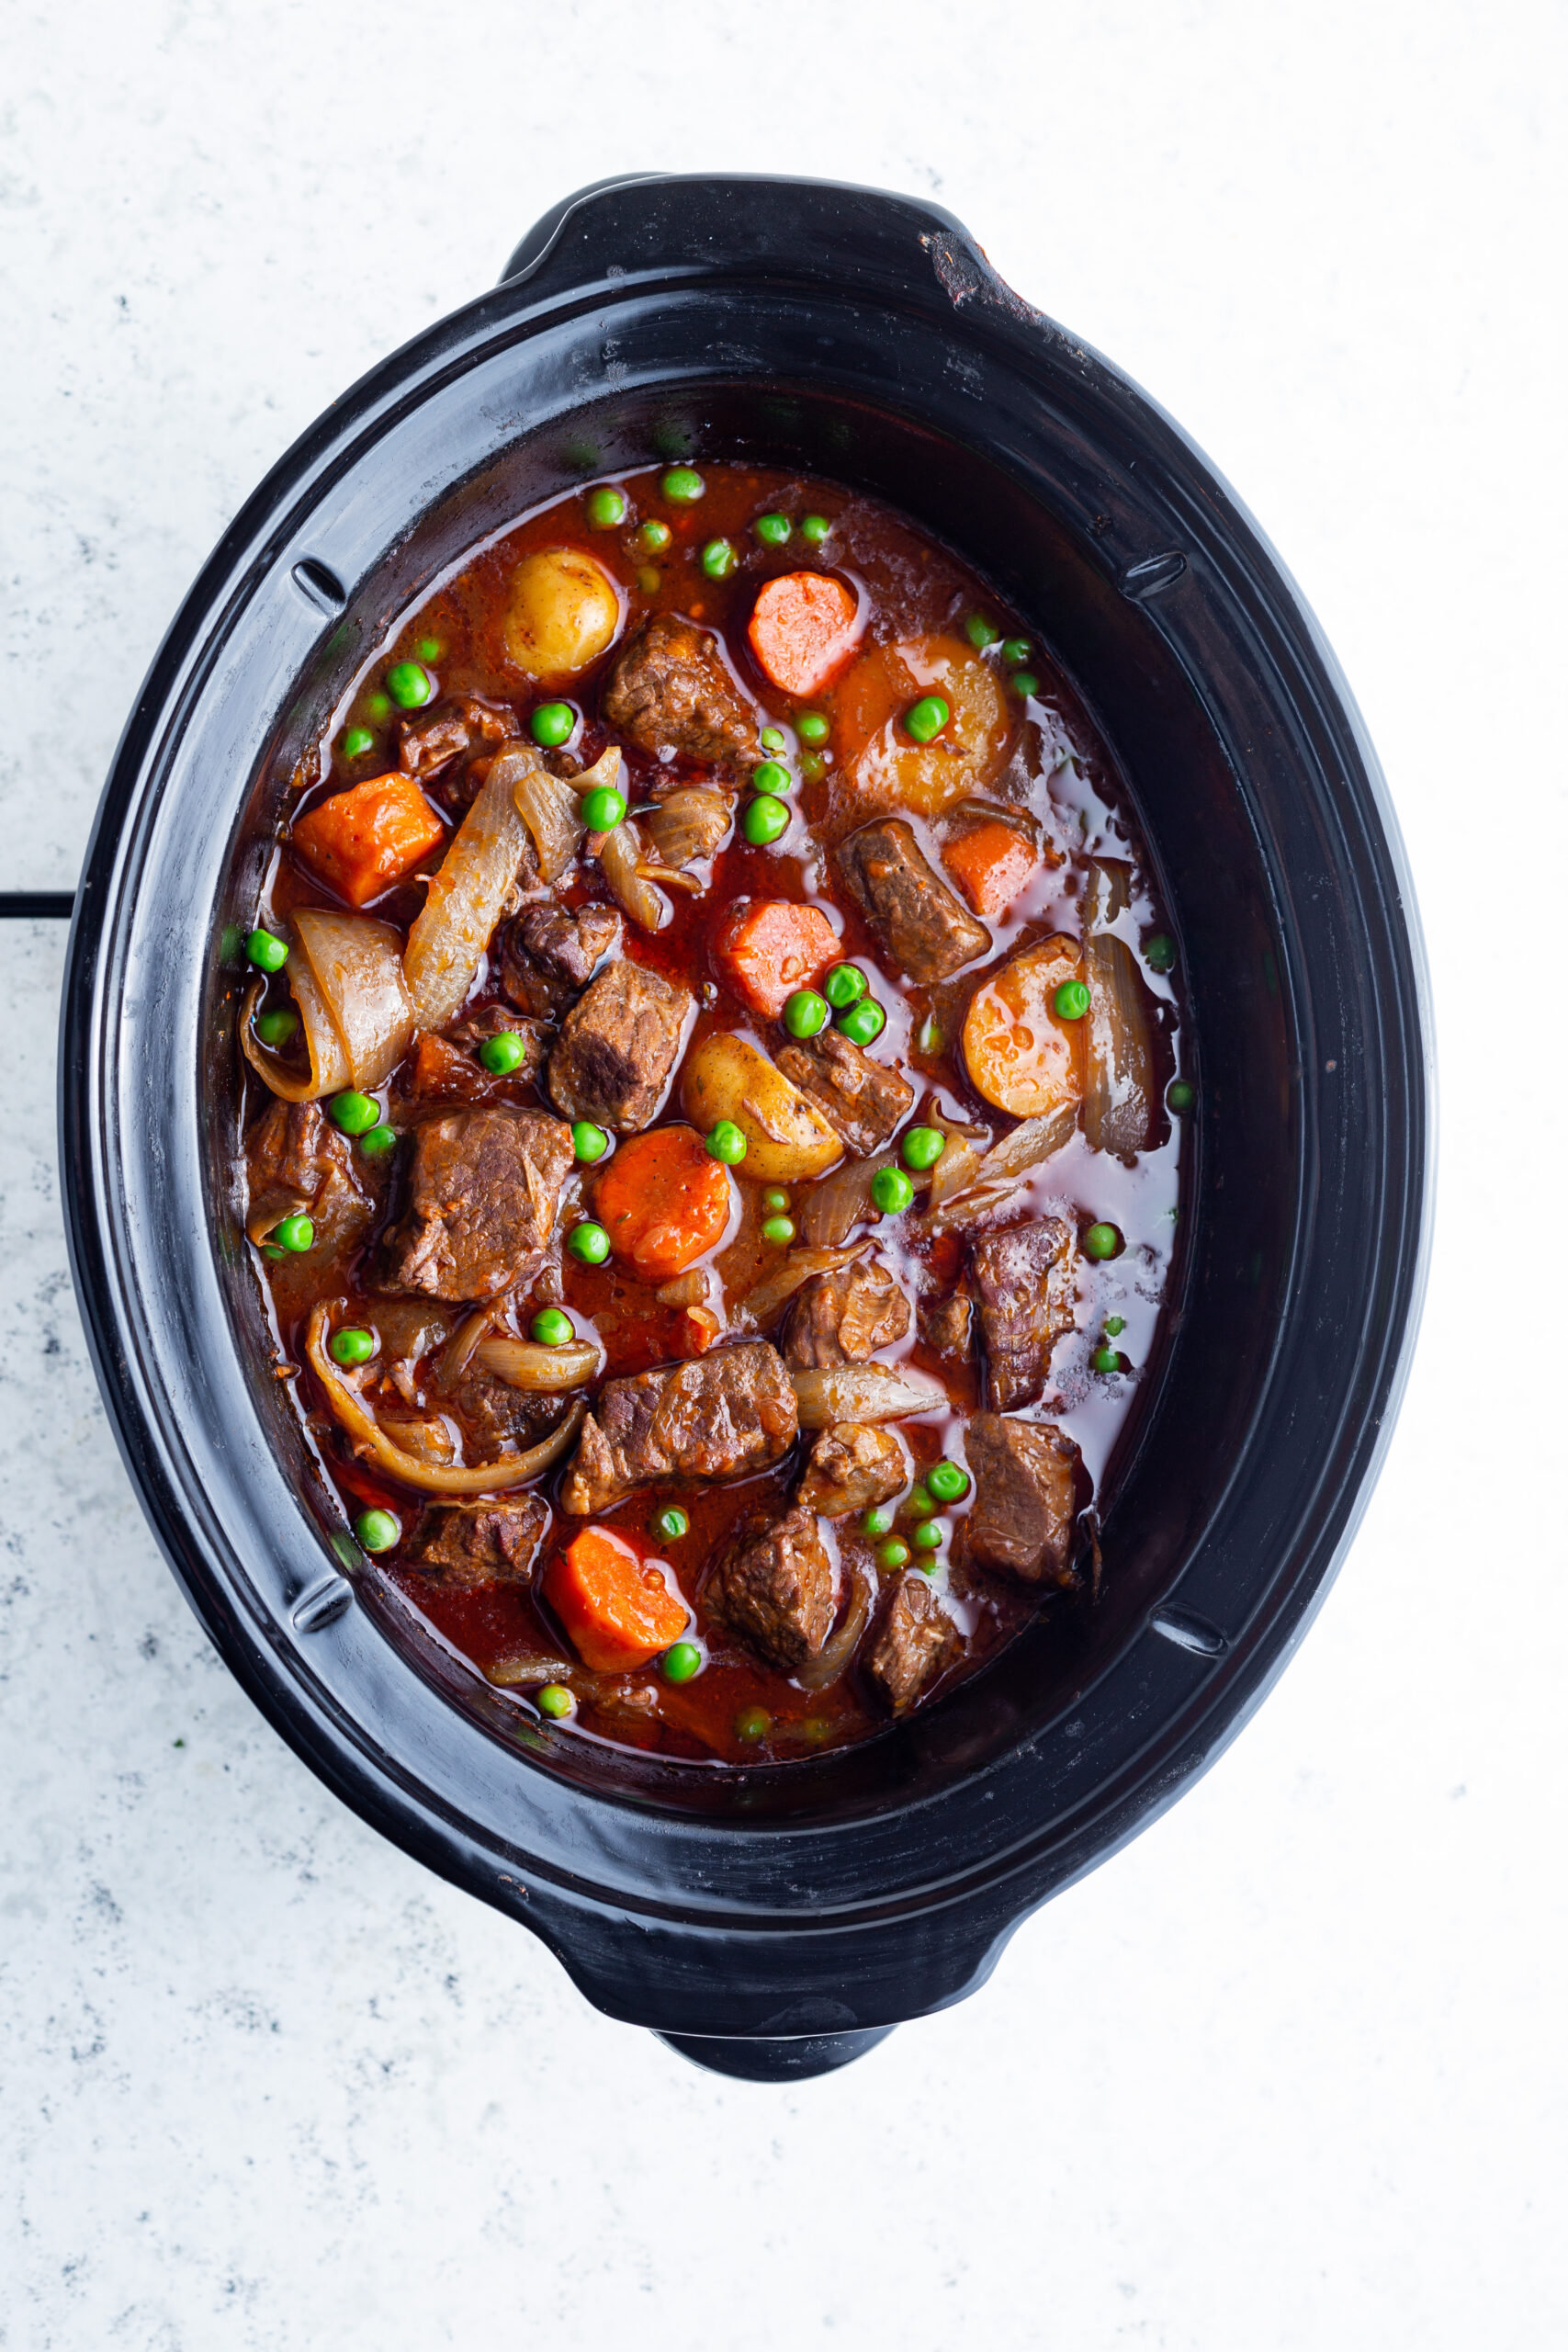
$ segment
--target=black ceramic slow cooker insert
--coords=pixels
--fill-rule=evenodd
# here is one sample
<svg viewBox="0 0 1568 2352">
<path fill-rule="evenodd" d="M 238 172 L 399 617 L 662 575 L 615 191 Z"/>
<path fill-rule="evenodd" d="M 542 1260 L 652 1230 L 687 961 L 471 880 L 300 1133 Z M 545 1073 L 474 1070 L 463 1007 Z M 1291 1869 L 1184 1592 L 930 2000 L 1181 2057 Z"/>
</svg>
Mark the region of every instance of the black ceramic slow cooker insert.
<svg viewBox="0 0 1568 2352">
<path fill-rule="evenodd" d="M 517 249 L 500 285 L 384 361 L 299 441 L 246 504 L 194 586 L 152 669 L 107 783 L 77 900 L 62 1019 L 62 1148 L 73 1268 L 105 1398 L 155 1533 L 214 1643 L 264 1712 L 317 1772 L 378 1830 L 542 1936 L 592 2001 L 727 2070 L 772 2079 L 840 2064 L 892 2026 L 973 1992 L 1020 1919 L 1168 1805 L 1241 1725 L 1298 1641 L 1356 1526 L 1400 1396 L 1423 1282 L 1429 1132 L 1426 994 L 1416 914 L 1394 823 L 1362 723 L 1312 616 L 1244 509 L 1180 431 L 1120 373 L 1009 290 L 951 215 L 895 196 L 806 180 L 644 177 L 599 186 L 560 204 Z M 834 475 L 903 506 L 989 577 L 1068 671 L 1125 774 L 1177 934 L 1200 1088 L 1169 1333 L 1104 1526 L 1104 1600 L 1068 1632 L 1048 1614 L 951 1696 L 861 1747 L 727 1774 L 530 1732 L 441 1651 L 391 1639 L 379 1576 L 313 1502 L 300 1430 L 272 1379 L 232 1194 L 237 936 L 249 927 L 279 775 L 406 604 L 486 530 L 584 478 L 693 451 Z"/>
</svg>

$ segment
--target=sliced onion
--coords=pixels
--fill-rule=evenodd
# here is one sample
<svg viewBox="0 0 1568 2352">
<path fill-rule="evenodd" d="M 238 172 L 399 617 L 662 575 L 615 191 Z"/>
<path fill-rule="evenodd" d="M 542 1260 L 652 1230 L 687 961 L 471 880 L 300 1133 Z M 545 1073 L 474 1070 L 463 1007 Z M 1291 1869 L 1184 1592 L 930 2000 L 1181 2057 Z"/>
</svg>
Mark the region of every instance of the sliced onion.
<svg viewBox="0 0 1568 2352">
<path fill-rule="evenodd" d="M 529 834 L 513 798 L 513 786 L 537 756 L 521 747 L 499 753 L 429 885 L 425 906 L 410 929 L 404 968 L 419 1028 L 439 1030 L 454 1018 L 467 997 L 494 931 L 507 907 L 531 848 Z"/>
<path fill-rule="evenodd" d="M 856 1224 L 869 1219 L 874 1213 L 870 1187 L 882 1159 L 876 1157 L 846 1160 L 837 1170 L 813 1186 L 798 1214 L 802 1237 L 810 1246 L 841 1246 Z"/>
<path fill-rule="evenodd" d="M 953 1120 L 933 1102 L 927 1113 L 927 1123 L 934 1126 L 946 1139 L 946 1146 L 931 1172 L 927 1204 L 931 1210 L 970 1182 L 978 1168 L 988 1133 L 987 1128 Z"/>
<path fill-rule="evenodd" d="M 490 1300 L 473 1308 L 452 1334 L 446 1346 L 436 1371 L 437 1385 L 449 1394 L 464 1375 L 479 1345 L 492 1332 L 509 1306 L 513 1291 L 511 1285 Z"/>
<path fill-rule="evenodd" d="M 1091 1147 L 1129 1159 L 1147 1146 L 1152 1129 L 1155 1102 L 1153 1057 L 1145 989 L 1129 946 L 1107 928 L 1129 903 L 1126 869 L 1097 862 L 1091 865 L 1084 903 L 1086 938 L 1081 960 L 1091 1000 L 1087 1023 L 1086 1085 L 1082 1109 L 1084 1131 Z"/>
<path fill-rule="evenodd" d="M 950 1406 L 946 1389 L 939 1385 L 886 1366 L 852 1365 L 793 1371 L 790 1375 L 795 1392 L 801 1429 L 818 1430 L 840 1420 L 878 1424 Z"/>
<path fill-rule="evenodd" d="M 595 1377 L 604 1363 L 604 1351 L 596 1341 L 584 1340 L 554 1347 L 498 1336 L 481 1340 L 474 1351 L 473 1361 L 484 1370 L 514 1388 L 537 1393 L 562 1392 L 582 1385 Z"/>
<path fill-rule="evenodd" d="M 850 1602 L 843 1620 L 818 1655 L 795 1670 L 795 1679 L 798 1685 L 808 1690 L 819 1690 L 836 1679 L 849 1662 L 864 1632 L 871 1613 L 872 1595 L 869 1580 L 862 1572 L 851 1570 L 852 1589 Z"/>
<path fill-rule="evenodd" d="M 643 817 L 641 822 L 657 855 L 668 867 L 682 868 L 694 861 L 714 855 L 729 829 L 733 806 L 728 795 L 691 786 L 671 793 Z"/>
<path fill-rule="evenodd" d="M 954 1226 L 974 1222 L 1010 1197 L 1025 1175 L 1066 1146 L 1077 1129 L 1077 1105 L 1068 1103 L 1021 1124 L 980 1159 L 962 1190 L 952 1193 L 919 1221 L 924 1233 L 937 1234 Z"/>
<path fill-rule="evenodd" d="M 566 1660 L 546 1655 L 525 1654 L 495 1660 L 484 1671 L 484 1679 L 494 1687 L 507 1689 L 529 1683 L 564 1682 L 582 1681 L 581 1669 Z"/>
<path fill-rule="evenodd" d="M 382 1084 L 406 1052 L 414 1023 L 414 1010 L 402 972 L 402 936 L 394 925 L 363 915 L 304 909 L 292 919 L 299 951 L 289 961 L 290 982 L 304 1012 L 299 984 L 305 971 L 313 982 L 346 1052 L 351 1084 L 365 1091 Z"/>
<path fill-rule="evenodd" d="M 771 1324 L 783 1306 L 813 1276 L 835 1271 L 861 1256 L 871 1245 L 870 1236 L 852 1245 L 839 1248 L 810 1248 L 795 1250 L 741 1298 L 734 1310 L 735 1329 L 756 1331 Z"/>
<path fill-rule="evenodd" d="M 507 771 L 515 807 L 532 838 L 540 878 L 552 885 L 575 859 L 585 832 L 577 804 L 582 780 L 569 785 L 547 771 L 532 754 L 503 754 L 512 763 Z M 612 768 L 609 781 L 613 781 L 616 770 Z"/>
<path fill-rule="evenodd" d="M 258 980 L 249 988 L 243 1007 L 240 1037 L 244 1056 L 272 1092 L 290 1103 L 313 1100 L 344 1090 L 350 1082 L 347 1055 L 310 971 L 301 965 L 291 976 L 291 986 L 301 1014 L 302 1031 L 310 1056 L 310 1071 L 306 1075 L 262 1044 L 254 1033 L 254 1017 L 265 983 Z"/>
<path fill-rule="evenodd" d="M 654 1293 L 658 1303 L 665 1306 L 680 1308 L 700 1306 L 705 1303 L 707 1295 L 707 1274 L 702 1268 L 693 1268 L 664 1283 Z"/>
<path fill-rule="evenodd" d="M 355 1453 L 376 1462 L 388 1475 L 416 1489 L 445 1495 L 472 1495 L 509 1490 L 536 1476 L 560 1460 L 575 1438 L 587 1411 L 585 1400 L 575 1400 L 556 1430 L 531 1449 L 491 1464 L 460 1467 L 427 1464 L 393 1444 L 355 1388 L 348 1384 L 328 1356 L 324 1345 L 329 1309 L 323 1302 L 312 1311 L 305 1340 L 305 1354 L 323 1388 L 334 1416 L 351 1438 Z"/>
<path fill-rule="evenodd" d="M 671 911 L 661 893 L 641 875 L 645 854 L 636 828 L 629 819 L 626 819 L 600 841 L 596 856 L 612 892 L 630 918 L 645 932 L 657 933 Z"/>
</svg>

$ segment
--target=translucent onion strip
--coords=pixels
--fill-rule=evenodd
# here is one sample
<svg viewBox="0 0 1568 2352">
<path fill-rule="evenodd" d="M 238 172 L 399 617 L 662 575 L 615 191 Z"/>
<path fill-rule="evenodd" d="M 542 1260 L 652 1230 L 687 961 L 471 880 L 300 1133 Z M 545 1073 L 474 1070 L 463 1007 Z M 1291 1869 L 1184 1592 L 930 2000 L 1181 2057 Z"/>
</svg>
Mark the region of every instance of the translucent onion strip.
<svg viewBox="0 0 1568 2352">
<path fill-rule="evenodd" d="M 474 1351 L 474 1363 L 512 1387 L 536 1393 L 563 1392 L 584 1385 L 595 1377 L 604 1365 L 604 1353 L 597 1342 L 582 1340 L 560 1346 L 548 1346 L 500 1336 L 481 1340 Z"/>
<path fill-rule="evenodd" d="M 946 1389 L 931 1381 L 879 1365 L 848 1365 L 840 1367 L 792 1371 L 790 1375 L 796 1396 L 800 1428 L 816 1431 L 840 1420 L 878 1424 L 936 1409 L 950 1408 Z"/>
<path fill-rule="evenodd" d="M 466 1000 L 496 927 L 510 902 L 525 859 L 531 856 L 530 835 L 513 796 L 519 778 L 537 764 L 536 753 L 520 747 L 498 754 L 429 886 L 425 905 L 411 928 L 403 962 L 418 1027 L 438 1030 L 453 1019 Z"/>
<path fill-rule="evenodd" d="M 403 978 L 401 936 L 395 926 L 367 916 L 304 909 L 292 918 L 297 951 L 288 963 L 289 977 L 309 1035 L 312 1019 L 300 987 L 306 977 L 314 986 L 345 1051 L 351 1084 L 366 1091 L 382 1084 L 406 1052 L 414 1023 L 413 1007 Z"/>
<path fill-rule="evenodd" d="M 851 1571 L 851 1600 L 842 1622 L 815 1658 L 808 1659 L 795 1671 L 795 1681 L 807 1690 L 820 1690 L 835 1679 L 846 1668 L 865 1630 L 871 1614 L 872 1594 L 869 1579 L 860 1571 Z"/>
<path fill-rule="evenodd" d="M 1093 1148 L 1128 1159 L 1148 1146 L 1154 1119 L 1155 1081 L 1146 995 L 1130 947 L 1108 929 L 1128 904 L 1128 871 L 1117 864 L 1092 864 L 1084 901 L 1083 974 L 1092 999 L 1087 1021 L 1087 1069 L 1082 1113 L 1085 1134 Z"/>
<path fill-rule="evenodd" d="M 735 1329 L 757 1332 L 771 1324 L 784 1306 L 812 1276 L 835 1271 L 861 1256 L 871 1245 L 870 1236 L 848 1247 L 797 1249 L 740 1299 L 734 1310 Z"/>
<path fill-rule="evenodd" d="M 585 834 L 579 810 L 578 793 L 584 786 L 582 778 L 570 785 L 547 771 L 531 752 L 520 751 L 504 754 L 515 807 L 532 838 L 540 879 L 554 884 L 576 857 Z"/>
</svg>

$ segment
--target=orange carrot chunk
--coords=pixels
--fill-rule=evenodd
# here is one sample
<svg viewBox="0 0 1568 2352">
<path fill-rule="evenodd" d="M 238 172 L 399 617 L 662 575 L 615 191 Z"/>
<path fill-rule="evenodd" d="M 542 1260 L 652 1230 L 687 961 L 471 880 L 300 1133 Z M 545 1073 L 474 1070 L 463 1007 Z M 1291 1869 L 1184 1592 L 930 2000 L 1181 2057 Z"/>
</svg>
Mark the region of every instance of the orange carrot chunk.
<svg viewBox="0 0 1568 2352">
<path fill-rule="evenodd" d="M 594 1188 L 594 1204 L 598 1218 L 609 1234 L 613 1253 L 645 1281 L 658 1284 L 671 1279 L 724 1239 L 735 1200 L 728 1170 L 709 1150 L 694 1127 L 675 1124 L 637 1135 L 622 1144 Z"/>
<path fill-rule="evenodd" d="M 784 901 L 741 899 L 731 909 L 719 928 L 711 951 L 714 967 L 728 988 L 753 1011 L 771 1020 L 777 1018 L 791 993 L 813 984 L 841 954 L 841 943 L 825 914 L 818 908 Z"/>
<path fill-rule="evenodd" d="M 353 906 L 360 908 L 396 884 L 445 838 L 446 827 L 411 776 L 393 772 L 369 779 L 315 806 L 295 822 L 290 838 L 295 852 L 318 877 Z"/>
<path fill-rule="evenodd" d="M 998 820 L 977 825 L 943 846 L 942 861 L 958 882 L 976 914 L 988 916 L 1002 913 L 1034 874 L 1040 859 L 1032 843 L 1015 829 Z"/>
<path fill-rule="evenodd" d="M 588 1526 L 549 1564 L 544 1576 L 544 1594 L 583 1662 L 596 1672 L 620 1672 L 638 1668 L 679 1639 L 690 1618 L 685 1604 L 674 1596 L 657 1566 L 643 1559 L 630 1543 L 609 1528 Z"/>
<path fill-rule="evenodd" d="M 852 651 L 862 631 L 856 600 L 845 585 L 829 574 L 796 571 L 770 581 L 758 594 L 748 630 L 751 650 L 763 673 L 779 691 L 799 697 L 810 697 L 827 685 Z"/>
</svg>

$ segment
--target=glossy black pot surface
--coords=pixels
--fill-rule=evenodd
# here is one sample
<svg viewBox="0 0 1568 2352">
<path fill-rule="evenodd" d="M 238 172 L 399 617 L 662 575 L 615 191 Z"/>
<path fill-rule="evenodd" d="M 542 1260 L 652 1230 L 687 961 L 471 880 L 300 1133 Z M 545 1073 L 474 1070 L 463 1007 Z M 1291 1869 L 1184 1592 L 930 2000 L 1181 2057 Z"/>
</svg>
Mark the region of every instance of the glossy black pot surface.
<svg viewBox="0 0 1568 2352">
<path fill-rule="evenodd" d="M 1394 823 L 1358 712 L 1308 610 L 1235 498 L 1174 424 L 1122 375 L 1009 291 L 951 216 L 909 200 L 823 183 L 688 178 L 614 183 L 567 201 L 524 243 L 501 287 L 433 328 L 360 382 L 281 462 L 227 533 L 160 650 L 107 781 L 78 901 L 63 1014 L 62 1140 L 73 1271 L 106 1399 L 156 1534 L 217 1646 L 272 1722 L 344 1799 L 412 1853 L 541 1934 L 591 1999 L 711 2064 L 769 2079 L 818 2071 L 981 1984 L 1017 1922 L 1168 1804 L 1244 1722 L 1298 1641 L 1351 1534 L 1384 1448 L 1413 1340 L 1424 1272 L 1429 1136 L 1427 1015 L 1416 920 Z M 440 1653 L 392 1640 L 383 1584 L 332 1514 L 267 1363 L 231 1190 L 238 939 L 250 922 L 277 775 L 402 606 L 488 528 L 586 477 L 682 452 L 744 455 L 833 475 L 887 496 L 959 548 L 1035 627 L 1073 677 L 1122 768 L 1174 917 L 1202 1103 L 1189 1149 L 1178 1300 L 1104 1529 L 1105 1599 L 1078 1620 L 1047 1618 L 940 1705 L 844 1754 L 733 1774 L 619 1755 L 531 1724 Z"/>
</svg>

